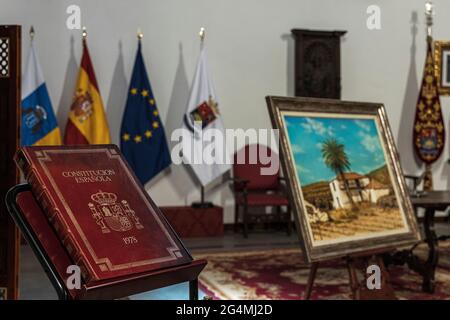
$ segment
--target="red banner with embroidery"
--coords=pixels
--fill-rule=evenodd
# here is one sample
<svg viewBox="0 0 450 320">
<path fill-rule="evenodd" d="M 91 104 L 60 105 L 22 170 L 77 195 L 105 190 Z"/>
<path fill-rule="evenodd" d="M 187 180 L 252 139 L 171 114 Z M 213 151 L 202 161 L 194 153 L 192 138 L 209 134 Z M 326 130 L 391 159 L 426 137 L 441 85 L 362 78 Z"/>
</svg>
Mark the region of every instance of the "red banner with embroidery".
<svg viewBox="0 0 450 320">
<path fill-rule="evenodd" d="M 432 50 L 432 38 L 429 37 L 427 43 L 427 52 L 423 77 L 422 83 L 416 109 L 414 124 L 413 136 L 414 148 L 419 158 L 427 165 L 431 164 L 439 158 L 443 151 L 445 140 L 445 130 L 438 91 L 438 86 L 434 71 L 434 64 Z"/>
</svg>

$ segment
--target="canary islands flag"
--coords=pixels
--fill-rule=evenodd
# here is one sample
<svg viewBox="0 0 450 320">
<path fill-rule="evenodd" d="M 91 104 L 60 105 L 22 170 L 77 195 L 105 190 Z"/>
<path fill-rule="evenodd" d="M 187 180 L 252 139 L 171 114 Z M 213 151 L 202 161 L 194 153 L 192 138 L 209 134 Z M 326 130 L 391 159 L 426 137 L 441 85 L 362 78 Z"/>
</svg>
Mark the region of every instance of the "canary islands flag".
<svg viewBox="0 0 450 320">
<path fill-rule="evenodd" d="M 34 46 L 33 40 L 31 40 L 30 50 L 28 56 L 22 83 L 22 100 L 21 105 L 22 109 L 21 128 L 21 146 L 38 145 L 61 145 L 61 136 L 44 79 L 42 71 Z"/>
<path fill-rule="evenodd" d="M 97 81 L 85 38 L 83 38 L 83 51 L 79 73 L 73 101 L 70 108 L 69 117 L 66 127 L 64 139 L 64 144 L 74 145 L 97 144 L 107 144 L 111 143 L 109 128 L 104 108 Z"/>
<path fill-rule="evenodd" d="M 137 53 L 133 70 L 120 132 L 121 149 L 125 157 L 142 184 L 146 183 L 161 171 L 171 164 L 171 159 L 164 129 L 162 124 L 148 77 L 141 50 L 141 40 L 139 40 Z"/>
</svg>

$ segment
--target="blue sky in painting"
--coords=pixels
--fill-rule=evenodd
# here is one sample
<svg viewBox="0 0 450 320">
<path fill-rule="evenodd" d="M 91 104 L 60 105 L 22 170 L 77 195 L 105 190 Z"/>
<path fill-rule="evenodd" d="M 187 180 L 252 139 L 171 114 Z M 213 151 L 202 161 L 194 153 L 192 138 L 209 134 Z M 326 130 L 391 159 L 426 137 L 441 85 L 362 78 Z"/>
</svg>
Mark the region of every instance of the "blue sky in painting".
<svg viewBox="0 0 450 320">
<path fill-rule="evenodd" d="M 376 126 L 375 119 L 331 118 L 283 115 L 286 124 L 289 137 L 299 178 L 303 186 L 316 182 L 323 181 L 329 181 L 335 178 L 335 173 L 328 168 L 324 163 L 321 152 L 321 145 L 328 138 L 335 138 L 344 145 L 351 164 L 351 171 L 363 174 L 367 173 L 384 165 L 385 161 Z"/>
</svg>

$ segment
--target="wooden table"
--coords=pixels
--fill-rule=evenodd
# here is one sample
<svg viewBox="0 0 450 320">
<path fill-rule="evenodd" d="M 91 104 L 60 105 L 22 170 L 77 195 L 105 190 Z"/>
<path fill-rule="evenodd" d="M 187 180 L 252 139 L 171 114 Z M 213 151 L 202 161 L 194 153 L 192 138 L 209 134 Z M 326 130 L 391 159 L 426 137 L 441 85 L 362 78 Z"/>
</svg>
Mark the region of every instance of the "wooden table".
<svg viewBox="0 0 450 320">
<path fill-rule="evenodd" d="M 387 263 L 400 264 L 407 263 L 410 268 L 420 274 L 423 278 L 422 290 L 426 292 L 433 293 L 435 288 L 435 272 L 439 259 L 438 239 L 450 238 L 446 236 L 439 238 L 437 236 L 434 227 L 435 211 L 445 211 L 450 205 L 450 191 L 427 191 L 426 193 L 420 196 L 411 196 L 411 202 L 417 214 L 417 208 L 424 208 L 425 212 L 423 220 L 423 226 L 425 238 L 424 240 L 427 244 L 429 249 L 426 261 L 423 261 L 413 253 L 415 246 L 412 249 L 400 251 L 387 258 Z"/>
<path fill-rule="evenodd" d="M 421 208 L 425 209 L 423 221 L 425 240 L 428 246 L 429 250 L 427 261 L 425 263 L 424 274 L 421 275 L 424 277 L 423 290 L 429 292 L 434 292 L 435 282 L 435 270 L 438 264 L 439 256 L 438 239 L 434 227 L 434 220 L 436 211 L 445 211 L 450 205 L 450 191 L 428 191 L 424 196 L 416 197 L 411 197 L 412 203 L 417 213 L 417 208 Z"/>
</svg>

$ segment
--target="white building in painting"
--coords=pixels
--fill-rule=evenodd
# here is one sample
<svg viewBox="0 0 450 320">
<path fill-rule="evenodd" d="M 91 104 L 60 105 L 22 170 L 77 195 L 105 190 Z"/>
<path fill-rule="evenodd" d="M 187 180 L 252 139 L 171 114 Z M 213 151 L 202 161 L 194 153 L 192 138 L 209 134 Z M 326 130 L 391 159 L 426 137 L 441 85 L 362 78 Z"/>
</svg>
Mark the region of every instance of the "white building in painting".
<svg viewBox="0 0 450 320">
<path fill-rule="evenodd" d="M 363 202 L 368 202 L 375 203 L 382 197 L 388 195 L 390 191 L 388 186 L 366 176 L 364 176 L 354 172 L 343 173 L 349 185 L 350 193 L 354 203 Z M 342 176 L 338 176 L 330 182 L 330 188 L 333 199 L 333 207 L 337 209 L 349 207 L 350 203 L 343 181 Z"/>
</svg>

